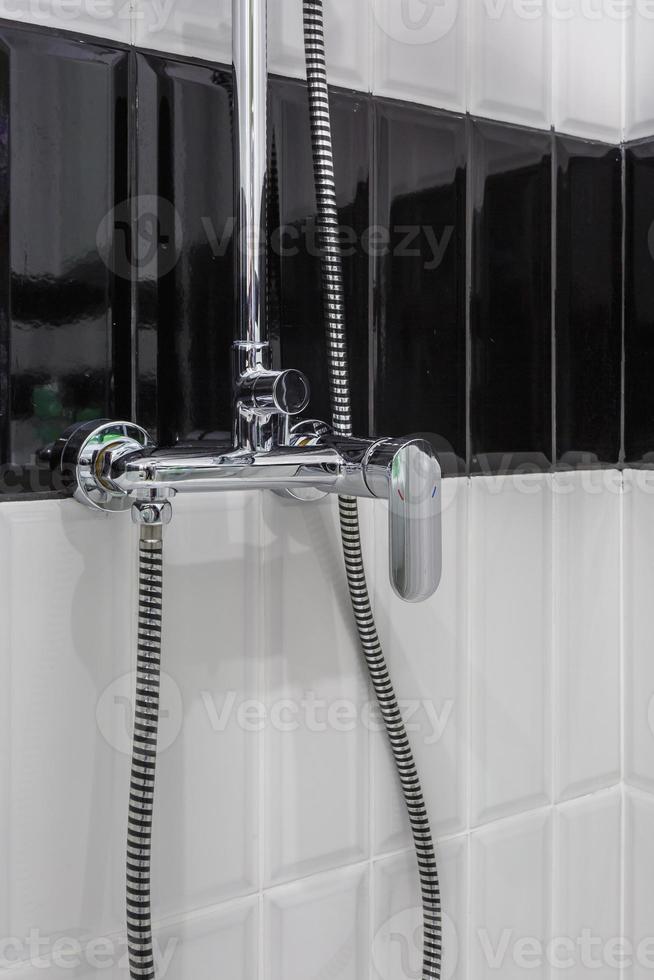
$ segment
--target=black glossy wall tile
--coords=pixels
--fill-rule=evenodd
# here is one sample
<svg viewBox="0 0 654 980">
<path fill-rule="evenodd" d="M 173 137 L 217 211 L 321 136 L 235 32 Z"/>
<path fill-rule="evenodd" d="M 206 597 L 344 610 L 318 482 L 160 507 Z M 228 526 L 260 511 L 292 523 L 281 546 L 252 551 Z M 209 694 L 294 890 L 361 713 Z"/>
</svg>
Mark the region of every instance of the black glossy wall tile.
<svg viewBox="0 0 654 980">
<path fill-rule="evenodd" d="M 625 328 L 625 458 L 627 463 L 654 462 L 654 175 L 654 140 L 633 145 L 626 150 L 626 305 Z"/>
<path fill-rule="evenodd" d="M 126 377 L 122 367 L 130 352 L 117 342 L 129 317 L 130 283 L 115 273 L 112 209 L 127 196 L 128 94 L 128 55 L 127 51 L 37 29 L 12 28 L 0 26 L 0 235 L 1 301 L 0 333 L 2 378 L 0 393 L 2 420 L 0 450 L 4 473 L 3 492 L 22 488 L 40 492 L 49 486 L 49 473 L 35 468 L 35 453 L 74 420 L 109 415 L 122 408 L 123 393 L 115 385 Z"/>
<path fill-rule="evenodd" d="M 376 205 L 375 224 L 380 231 L 375 259 L 374 429 L 377 435 L 401 435 L 418 432 L 433 434 L 445 472 L 457 472 L 465 467 L 466 445 L 465 419 L 466 377 L 466 121 L 463 117 L 377 99 L 375 153 L 376 175 Z"/>
<path fill-rule="evenodd" d="M 231 348 L 234 326 L 233 223 L 233 162 L 231 116 L 231 74 L 203 63 L 190 63 L 149 54 L 136 55 L 138 101 L 137 184 L 131 217 L 134 233 L 135 272 L 137 280 L 137 382 L 136 419 L 156 432 L 161 442 L 170 443 L 198 432 L 231 430 Z"/>
<path fill-rule="evenodd" d="M 654 315 L 654 141 L 627 147 L 626 282 L 622 284 L 621 149 L 334 89 L 332 96 L 337 191 L 345 254 L 344 267 L 355 424 L 360 435 L 427 433 L 440 445 L 445 472 L 507 472 L 526 462 L 539 469 L 560 465 L 613 465 L 620 460 L 621 404 L 624 393 L 625 458 L 634 464 L 654 455 L 654 343 L 650 338 Z M 40 28 L 21 28 L 0 21 L 0 465 L 13 468 L 0 489 L 45 489 L 44 470 L 33 466 L 38 451 L 72 421 L 94 416 L 133 416 L 165 442 L 231 427 L 231 347 L 234 323 L 232 72 L 215 65 L 110 45 Z M 304 83 L 274 77 L 270 85 L 269 320 L 277 363 L 305 370 L 313 386 L 312 416 L 330 417 L 307 96 Z M 623 294 L 626 298 L 625 391 L 621 391 Z M 556 201 L 552 201 L 552 147 L 555 141 Z M 556 267 L 552 270 L 553 213 Z M 556 286 L 555 333 L 551 303 Z"/>
<path fill-rule="evenodd" d="M 566 137 L 557 137 L 555 143 L 557 191 L 556 266 L 556 457 L 563 465 L 584 466 L 596 464 L 615 465 L 619 462 L 621 434 L 622 314 L 622 153 L 620 148 Z"/>
<path fill-rule="evenodd" d="M 545 470 L 552 460 L 551 187 L 551 135 L 503 124 L 474 120 L 472 125 L 472 205 L 471 388 L 470 420 L 472 472 L 505 471 L 524 464 Z"/>
<path fill-rule="evenodd" d="M 270 215 L 271 249 L 269 266 L 271 271 L 270 310 L 271 331 L 278 336 L 278 357 L 285 366 L 303 370 L 310 380 L 312 395 L 309 410 L 310 416 L 330 420 L 319 257 L 315 228 L 316 212 L 307 95 L 304 83 L 273 78 L 271 85 L 271 123 L 270 128 L 271 160 Z M 355 431 L 363 437 L 369 434 L 369 261 L 364 238 L 369 225 L 370 106 L 368 97 L 334 91 L 331 100 L 337 199 L 344 249 L 344 281 L 352 389 L 352 402 Z"/>
</svg>

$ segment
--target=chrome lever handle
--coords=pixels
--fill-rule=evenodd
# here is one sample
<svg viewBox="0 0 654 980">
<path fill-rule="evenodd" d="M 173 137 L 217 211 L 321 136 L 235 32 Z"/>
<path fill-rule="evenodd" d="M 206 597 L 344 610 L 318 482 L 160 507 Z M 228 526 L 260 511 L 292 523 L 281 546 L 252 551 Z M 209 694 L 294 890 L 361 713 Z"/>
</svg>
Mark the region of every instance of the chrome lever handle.
<svg viewBox="0 0 654 980">
<path fill-rule="evenodd" d="M 440 582 L 442 566 L 441 493 L 441 468 L 431 446 L 424 440 L 417 439 L 408 441 L 389 440 L 373 445 L 365 466 L 367 483 L 376 496 L 387 496 L 389 503 L 389 569 L 392 588 L 398 596 L 408 602 L 421 602 L 434 594 Z M 380 484 L 383 479 L 387 483 L 384 489 Z"/>
</svg>

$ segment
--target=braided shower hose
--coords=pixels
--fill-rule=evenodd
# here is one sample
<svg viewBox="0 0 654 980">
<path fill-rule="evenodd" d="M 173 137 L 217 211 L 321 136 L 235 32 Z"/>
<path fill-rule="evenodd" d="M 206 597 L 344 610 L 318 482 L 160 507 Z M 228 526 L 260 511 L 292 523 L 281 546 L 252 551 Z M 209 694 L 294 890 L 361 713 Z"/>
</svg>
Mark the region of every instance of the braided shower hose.
<svg viewBox="0 0 654 980">
<path fill-rule="evenodd" d="M 137 675 L 128 821 L 126 882 L 127 904 L 127 930 L 130 977 L 134 980 L 156 980 L 152 936 L 150 887 L 152 822 L 158 730 L 162 612 L 163 559 L 162 526 L 141 525 L 139 543 L 139 593 Z"/>
<path fill-rule="evenodd" d="M 357 498 L 339 496 L 339 512 L 345 567 L 354 616 L 363 652 L 388 736 L 408 812 L 417 858 L 422 897 L 424 933 L 422 980 L 441 980 L 442 926 L 440 892 L 437 865 L 428 816 L 418 773 L 377 631 L 367 588 L 360 533 Z M 317 229 L 320 243 L 324 315 L 326 330 L 330 395 L 333 427 L 336 434 L 346 436 L 353 435 L 342 266 L 335 186 L 330 111 L 326 67 L 322 0 L 303 0 L 304 37 L 317 207 Z"/>
</svg>

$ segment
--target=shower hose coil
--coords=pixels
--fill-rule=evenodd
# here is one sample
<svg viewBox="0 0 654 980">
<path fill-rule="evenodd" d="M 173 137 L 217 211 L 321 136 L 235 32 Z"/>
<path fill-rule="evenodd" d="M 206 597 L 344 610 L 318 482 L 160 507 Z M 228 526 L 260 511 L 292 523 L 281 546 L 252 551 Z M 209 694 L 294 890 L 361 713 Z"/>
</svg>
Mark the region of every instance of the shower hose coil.
<svg viewBox="0 0 654 980">
<path fill-rule="evenodd" d="M 139 545 L 139 602 L 137 676 L 127 844 L 127 925 L 130 974 L 133 979 L 156 980 L 151 921 L 151 835 L 155 781 L 159 702 L 163 578 L 161 529 L 142 527 Z M 346 573 L 356 625 L 372 683 L 391 746 L 409 816 L 416 852 L 421 885 L 424 929 L 422 980 L 441 980 L 442 935 L 441 906 L 437 867 L 427 812 L 413 755 L 375 625 L 364 570 L 357 499 L 339 496 L 339 512 Z M 335 433 L 352 436 L 352 422 L 342 266 L 335 189 L 330 116 L 325 57 L 322 0 L 303 0 L 305 43 L 323 287 L 323 300 L 327 344 L 329 387 Z"/>
<path fill-rule="evenodd" d="M 375 624 L 367 586 L 362 551 L 357 498 L 340 496 L 339 501 L 340 524 L 346 572 L 354 616 L 363 652 L 390 744 L 408 813 L 416 852 L 421 887 L 424 930 L 422 980 L 441 980 L 442 923 L 439 881 L 434 846 L 422 789 L 406 729 L 395 694 Z M 303 0 L 304 35 L 317 210 L 317 228 L 321 250 L 323 301 L 329 368 L 329 386 L 334 432 L 350 437 L 353 431 L 350 392 L 342 261 L 335 184 L 329 100 L 326 66 L 322 0 Z"/>
<path fill-rule="evenodd" d="M 130 974 L 133 979 L 154 980 L 155 970 L 151 921 L 151 841 L 158 729 L 162 616 L 163 564 L 161 528 L 142 527 L 139 545 L 139 588 L 137 672 L 128 820 L 126 888 L 127 892 L 127 933 Z"/>
</svg>

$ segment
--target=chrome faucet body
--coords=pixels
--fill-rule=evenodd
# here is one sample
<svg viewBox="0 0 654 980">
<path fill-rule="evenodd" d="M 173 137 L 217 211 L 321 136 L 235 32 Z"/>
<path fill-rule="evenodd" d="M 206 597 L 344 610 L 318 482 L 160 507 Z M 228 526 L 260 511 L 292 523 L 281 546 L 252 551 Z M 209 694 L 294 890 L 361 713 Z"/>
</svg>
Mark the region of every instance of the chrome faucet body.
<svg viewBox="0 0 654 980">
<path fill-rule="evenodd" d="M 233 45 L 235 106 L 236 240 L 237 264 L 237 319 L 232 354 L 233 400 L 233 431 L 230 445 L 207 442 L 157 447 L 147 432 L 132 423 L 101 420 L 72 427 L 57 441 L 52 461 L 65 475 L 79 500 L 99 510 L 118 511 L 131 508 L 136 523 L 166 523 L 170 518 L 170 499 L 177 493 L 246 490 L 273 490 L 306 499 L 326 494 L 389 499 L 390 572 L 394 590 L 407 601 L 425 600 L 438 586 L 441 569 L 440 498 L 441 468 L 429 444 L 419 439 L 362 439 L 335 437 L 324 423 L 293 423 L 309 404 L 309 383 L 302 373 L 295 370 L 274 371 L 266 323 L 266 245 L 267 103 L 266 0 L 233 0 Z"/>
<path fill-rule="evenodd" d="M 170 499 L 178 493 L 252 490 L 293 491 L 314 490 L 324 493 L 369 498 L 380 498 L 389 500 L 390 576 L 396 593 L 409 602 L 426 599 L 437 589 L 441 572 L 441 470 L 430 445 L 422 439 L 390 439 L 370 440 L 336 437 L 323 425 L 303 423 L 290 433 L 287 445 L 276 444 L 263 450 L 206 442 L 162 448 L 155 445 L 146 431 L 131 423 L 99 420 L 76 425 L 62 435 L 52 456 L 79 501 L 102 511 L 116 512 L 135 506 L 134 515 L 139 524 L 159 506 L 169 521 Z"/>
</svg>

